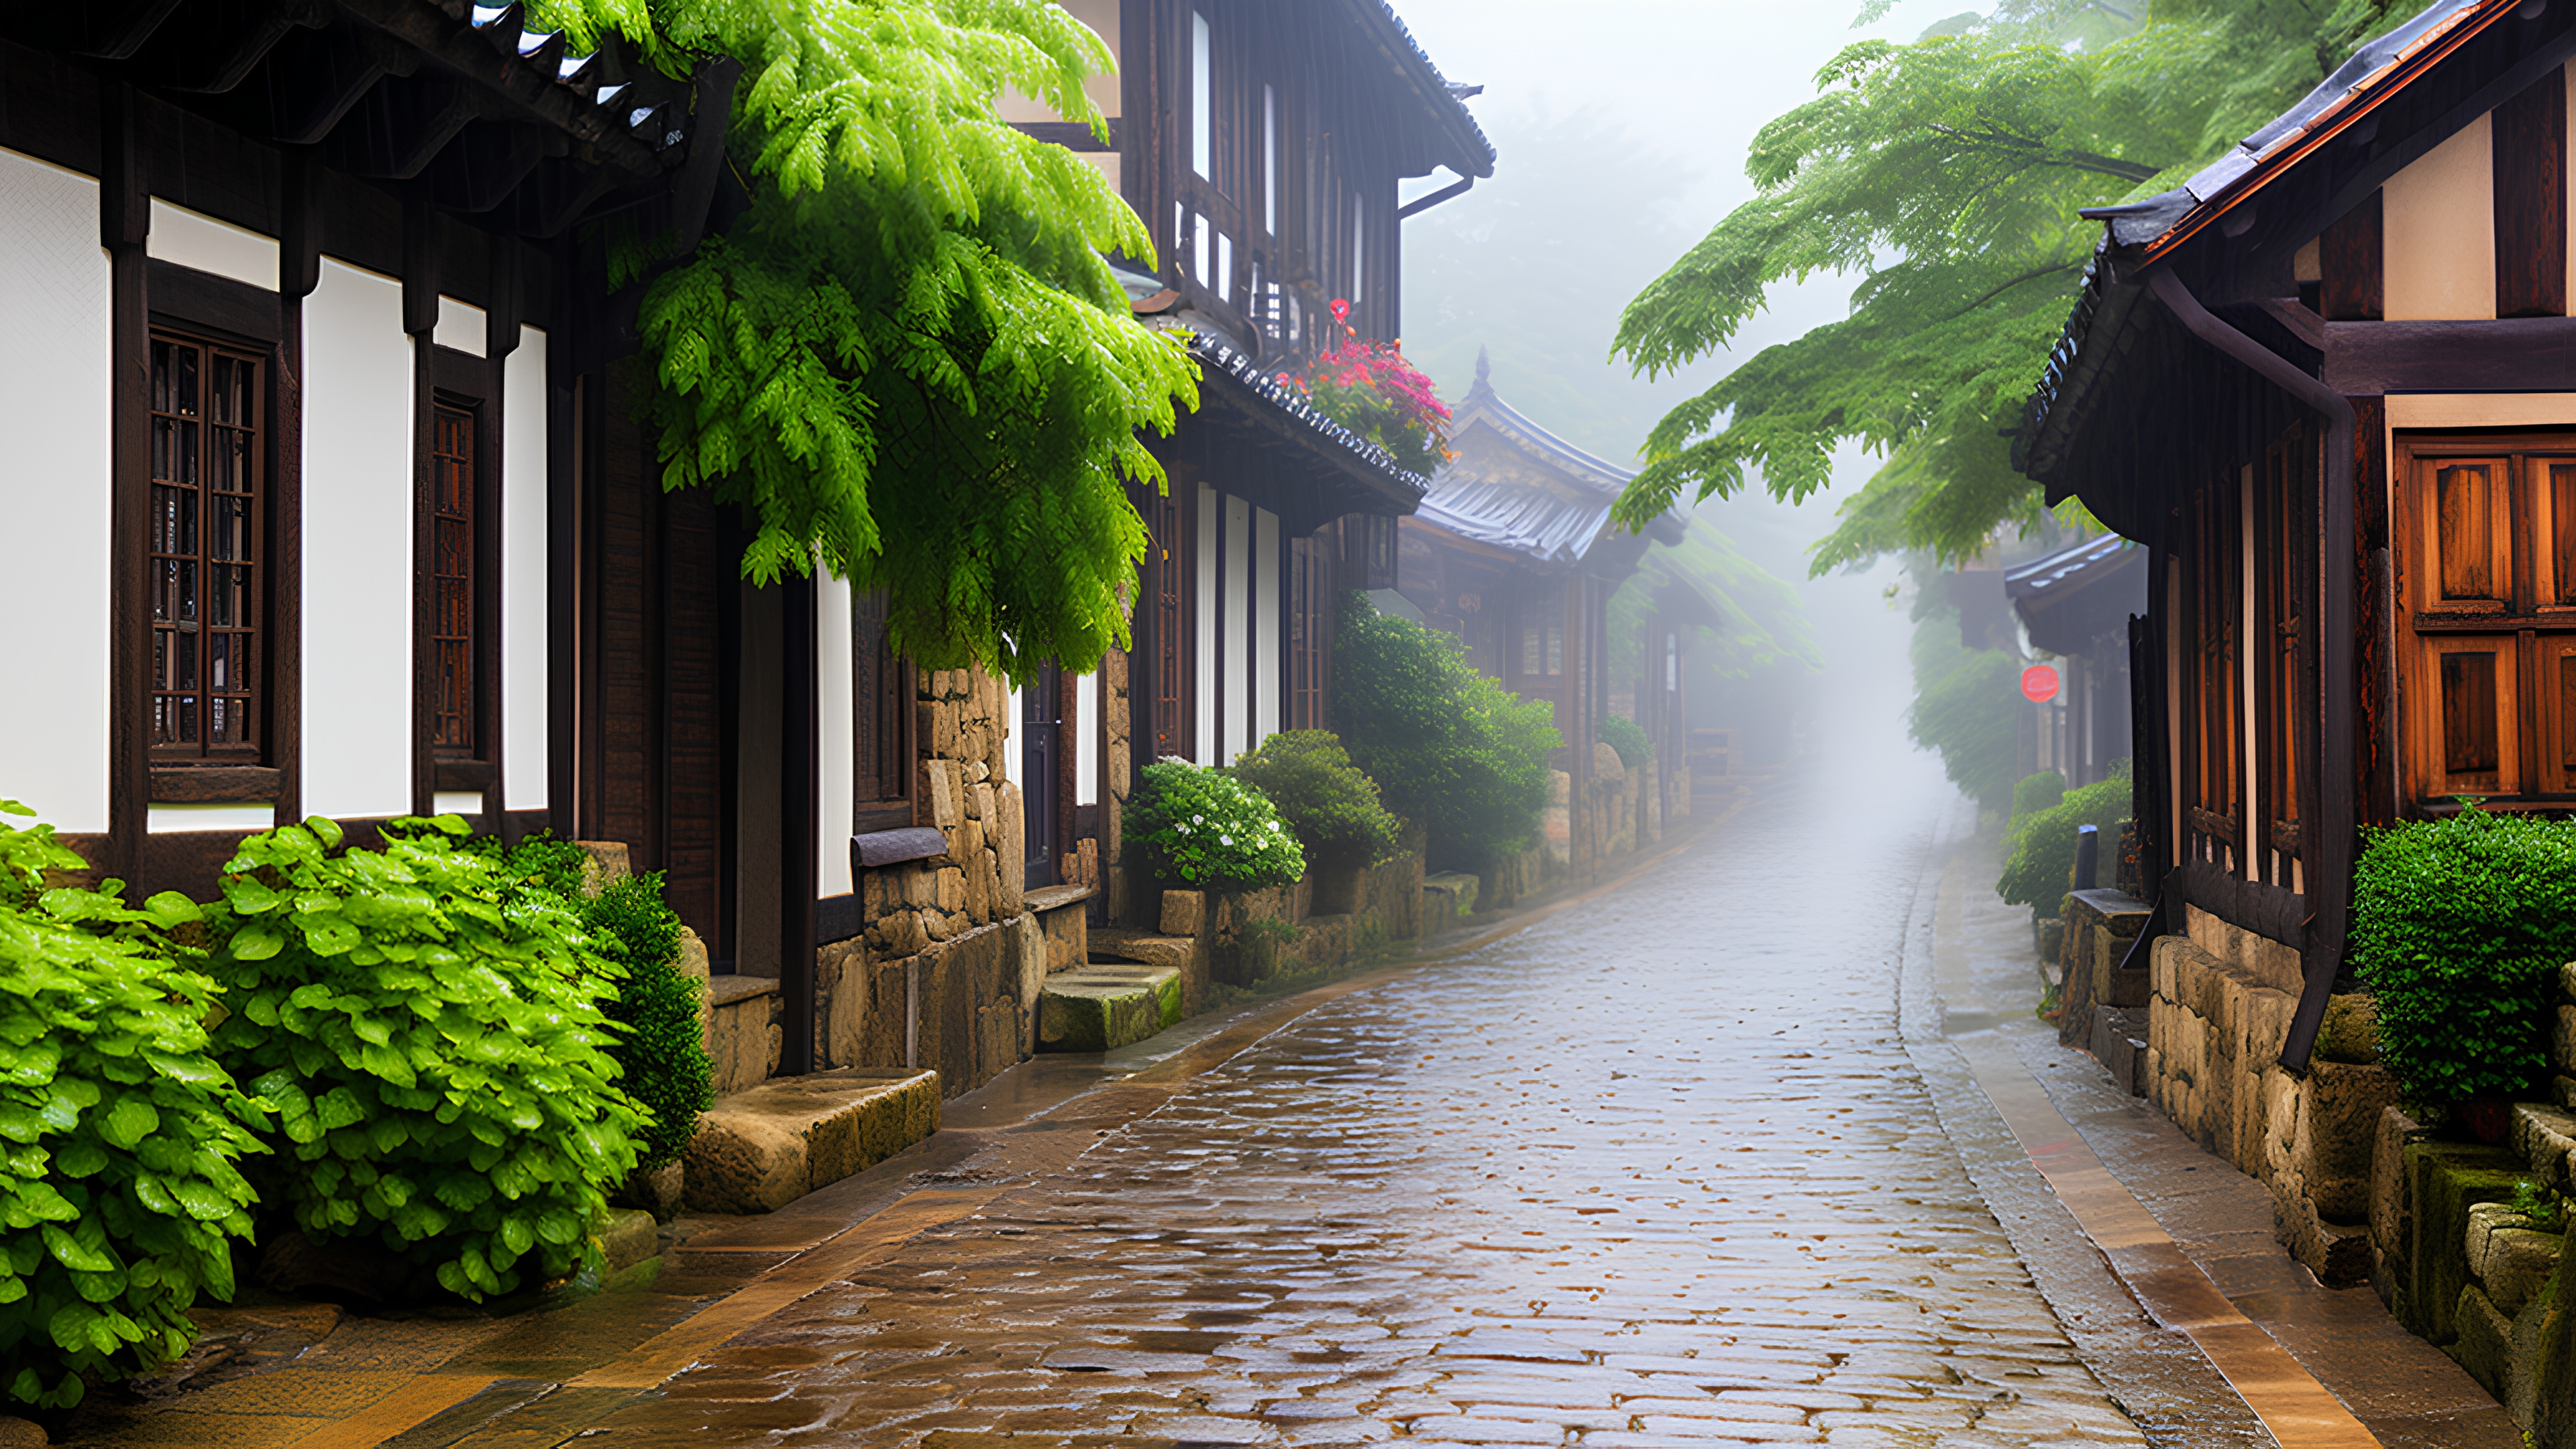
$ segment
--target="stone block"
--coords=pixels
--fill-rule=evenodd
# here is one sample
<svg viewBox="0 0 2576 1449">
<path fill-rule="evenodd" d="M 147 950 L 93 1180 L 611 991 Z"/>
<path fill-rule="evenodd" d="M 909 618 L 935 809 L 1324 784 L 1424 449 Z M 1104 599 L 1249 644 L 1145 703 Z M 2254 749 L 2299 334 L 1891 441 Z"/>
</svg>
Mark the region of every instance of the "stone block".
<svg viewBox="0 0 2576 1449">
<path fill-rule="evenodd" d="M 777 978 L 742 975 L 711 977 L 711 1013 L 701 1041 L 709 1056 L 716 1094 L 720 1097 L 750 1089 L 768 1078 L 773 1068 L 771 1019 Z"/>
<path fill-rule="evenodd" d="M 928 824 L 944 831 L 952 830 L 964 816 L 958 783 L 952 764 L 944 759 L 929 759 L 921 763 L 922 804 L 926 809 Z"/>
<path fill-rule="evenodd" d="M 954 865 L 938 868 L 934 874 L 935 894 L 935 905 L 942 913 L 953 914 L 963 912 L 966 902 L 966 890 L 963 870 Z"/>
<path fill-rule="evenodd" d="M 968 793 L 970 814 L 973 818 L 992 823 L 998 819 L 997 795 L 993 784 L 986 782 L 971 786 Z"/>
<path fill-rule="evenodd" d="M 1050 942 L 1038 916 L 1024 912 L 1009 923 L 1018 935 L 1021 957 L 1019 981 L 1022 1018 L 1026 1035 L 1022 1047 L 1023 1052 L 1034 1053 L 1037 1045 L 1036 1035 L 1040 1000 L 1045 982 L 1052 973 L 1049 968 Z M 1071 915 L 1078 923 L 1083 915 L 1078 906 L 1056 914 Z"/>
<path fill-rule="evenodd" d="M 1167 890 L 1162 893 L 1159 921 L 1161 934 L 1173 937 L 1194 937 L 1202 934 L 1207 927 L 1207 896 L 1203 891 Z"/>
<path fill-rule="evenodd" d="M 916 1000 L 912 1022 L 916 1063 L 939 1072 L 942 1092 L 953 1096 L 976 1088 L 1019 1062 L 1027 1049 L 1028 1029 L 1023 1000 L 1026 951 L 1015 921 L 955 929 L 949 939 L 931 946 L 907 963 Z"/>
<path fill-rule="evenodd" d="M 2113 1082 L 2129 1095 L 2142 1095 L 2146 1089 L 2145 1071 L 2148 1048 L 2144 1036 L 2147 1026 L 2132 1013 L 2114 1006 L 2098 1005 L 2094 1008 L 2090 1051 L 2109 1073 Z"/>
<path fill-rule="evenodd" d="M 997 917 L 1015 916 L 1025 908 L 1027 851 L 1023 796 L 1018 785 L 1005 782 L 998 787 L 995 799 L 997 834 L 995 847 L 998 875 L 993 907 Z"/>
<path fill-rule="evenodd" d="M 1482 884 L 1476 875 L 1454 872 L 1426 875 L 1423 886 L 1426 933 L 1457 924 L 1473 913 L 1477 906 Z"/>
<path fill-rule="evenodd" d="M 2190 943 L 2214 961 L 2228 961 L 2237 959 L 2242 933 L 2238 928 L 2199 907 L 2186 904 L 2185 909 L 2185 933 Z"/>
<path fill-rule="evenodd" d="M 2302 989 L 2304 978 L 2304 962 L 2297 948 L 2246 931 L 2242 936 L 2243 941 L 2241 967 L 2254 982 L 2273 990 L 2295 995 Z"/>
<path fill-rule="evenodd" d="M 2331 994 L 2312 1052 L 2312 1060 L 2367 1065 L 2381 1061 L 2374 1000 L 2365 993 Z"/>
<path fill-rule="evenodd" d="M 992 852 L 980 849 L 964 859 L 961 871 L 963 896 L 960 908 L 969 919 L 978 924 L 987 924 L 995 919 L 994 900 L 998 892 L 998 874 Z"/>
<path fill-rule="evenodd" d="M 2514 1106 L 2510 1141 L 2528 1165 L 2531 1175 L 2544 1186 L 2565 1189 L 2570 1183 L 2570 1152 L 2576 1150 L 2576 1116 L 2558 1107 L 2523 1102 Z"/>
<path fill-rule="evenodd" d="M 2266 1182 L 2273 1202 L 2275 1235 L 2291 1255 L 2328 1287 L 2354 1286 L 2368 1279 L 2371 1262 L 2369 1234 L 2366 1227 L 2337 1223 L 2321 1218 L 2308 1198 L 2298 1190 L 2288 1175 L 2275 1176 Z"/>
<path fill-rule="evenodd" d="M 631 869 L 629 848 L 625 843 L 613 841 L 575 841 L 574 845 L 585 853 L 578 889 L 583 896 L 595 898 L 610 885 L 629 876 Z"/>
<path fill-rule="evenodd" d="M 828 994 L 829 1007 L 824 1022 L 824 1051 L 827 1064 L 837 1067 L 863 1064 L 868 1002 L 867 978 L 870 964 L 864 940 L 854 939 L 823 947 L 817 951 L 816 978 L 818 986 Z"/>
<path fill-rule="evenodd" d="M 1097 963 L 1046 978 L 1039 1000 L 1035 1043 L 1041 1052 L 1106 1052 L 1146 1039 L 1181 1019 L 1181 981 L 1178 969 L 1140 964 Z"/>
<path fill-rule="evenodd" d="M 2312 1060 L 2304 1088 L 2297 1134 L 2292 1141 L 2292 1161 L 2324 1215 L 2335 1220 L 2363 1221 L 2370 1213 L 2373 1163 L 2386 1112 L 2399 1102 L 2399 1086 L 2386 1067 Z"/>
<path fill-rule="evenodd" d="M 955 833 L 954 859 L 970 860 L 987 848 L 988 842 L 986 821 L 971 816 L 961 821 Z"/>
<path fill-rule="evenodd" d="M 2442 1346 L 2485 1389 L 2501 1401 L 2509 1394 L 2512 1374 L 2512 1324 L 2474 1284 L 2461 1288 L 2448 1319 L 2457 1326 L 2454 1336 Z"/>
<path fill-rule="evenodd" d="M 2179 1000 L 2178 953 L 2188 942 L 2186 938 L 2175 936 L 2163 936 L 2156 941 L 2150 953 L 2151 985 L 2156 996 L 2167 1001 Z"/>
<path fill-rule="evenodd" d="M 2276 1064 L 2297 1006 L 2297 996 L 2267 987 L 2248 985 L 2235 997 L 2236 1023 L 2236 1055 L 2240 1070 L 2256 1074 Z"/>
<path fill-rule="evenodd" d="M 2449 1344 L 2460 1332 L 2453 1316 L 2464 1288 L 2472 1282 L 2464 1249 L 2470 1209 L 2478 1203 L 2508 1199 L 2526 1174 L 2520 1158 L 2508 1148 L 2427 1141 L 2409 1144 L 2404 1150 L 2407 1201 L 2412 1220 L 2405 1253 L 2404 1302 L 2414 1318 L 2406 1326 L 2438 1345 Z"/>
<path fill-rule="evenodd" d="M 652 1212 L 632 1209 L 610 1209 L 597 1236 L 607 1268 L 611 1273 L 633 1266 L 659 1254 L 659 1229 Z"/>
<path fill-rule="evenodd" d="M 937 1072 L 868 1068 L 846 1068 L 769 1082 L 748 1092 L 723 1098 L 702 1118 L 686 1157 L 688 1206 L 699 1212 L 746 1213 L 773 1211 L 819 1187 L 846 1178 L 909 1147 L 937 1130 L 941 1092 Z"/>
<path fill-rule="evenodd" d="M 676 968 L 683 975 L 695 981 L 698 995 L 698 1013 L 702 1042 L 706 1039 L 712 1008 L 710 989 L 711 967 L 709 955 L 703 942 L 690 927 L 683 925 L 680 929 Z"/>
<path fill-rule="evenodd" d="M 2403 1155 L 2408 1144 L 2425 1139 L 2426 1131 L 2397 1105 L 2384 1107 L 2376 1124 L 2371 1163 L 2372 1184 L 2369 1219 L 2375 1244 L 2394 1267 L 2404 1256 L 2408 1226 Z"/>
<path fill-rule="evenodd" d="M 2576 1006 L 2562 1003 L 2556 1006 L 2553 1013 L 2550 1053 L 2549 1058 L 2552 1066 L 2563 1071 L 2576 1071 Z"/>
</svg>

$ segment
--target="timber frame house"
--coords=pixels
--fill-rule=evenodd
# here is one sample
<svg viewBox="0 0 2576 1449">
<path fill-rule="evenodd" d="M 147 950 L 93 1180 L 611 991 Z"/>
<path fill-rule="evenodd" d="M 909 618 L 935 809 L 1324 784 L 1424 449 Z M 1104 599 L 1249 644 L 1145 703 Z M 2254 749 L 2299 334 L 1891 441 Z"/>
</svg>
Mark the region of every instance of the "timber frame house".
<svg viewBox="0 0 2576 1449">
<path fill-rule="evenodd" d="M 113 1 L 0 15 L 0 321 L 15 342 L 0 365 L 0 410 L 14 434 L 18 545 L 0 594 L 20 629 L 8 655 L 27 706 L 0 716 L 0 788 L 50 819 L 103 875 L 204 897 L 245 834 L 321 814 L 365 844 L 392 817 L 456 812 L 479 831 L 616 843 L 637 871 L 653 871 L 710 958 L 718 1015 L 756 1013 L 774 1045 L 726 1088 L 830 1066 L 937 1066 L 950 1094 L 973 1088 L 1028 1050 L 1019 962 L 1037 910 L 1085 907 L 1139 756 L 1126 749 L 1126 656 L 1012 691 L 977 671 L 923 672 L 887 650 L 880 605 L 827 577 L 753 588 L 739 576 L 743 521 L 698 490 L 663 491 L 654 435 L 634 415 L 641 283 L 612 291 L 599 222 L 614 218 L 689 253 L 747 202 L 724 147 L 738 67 L 715 60 L 675 83 L 611 44 L 588 56 L 526 26 L 522 8 L 443 0 L 331 0 L 249 8 L 213 0 Z M 1138 62 L 1099 88 L 1120 147 L 1094 156 L 1180 238 L 1136 296 L 1148 325 L 1189 325 L 1206 401 L 1161 448 L 1176 482 L 1170 499 L 1140 497 L 1159 548 L 1139 591 L 1141 645 L 1183 688 L 1138 701 L 1138 725 L 1213 764 L 1280 727 L 1324 719 L 1332 591 L 1392 564 L 1393 522 L 1423 485 L 1272 380 L 1323 341 L 1317 310 L 1350 296 L 1365 328 L 1394 334 L 1401 179 L 1447 163 L 1472 181 L 1494 158 L 1453 92 L 1378 0 L 1078 0 L 1070 7 Z M 1087 150 L 1087 131 L 1028 127 Z"/>
<path fill-rule="evenodd" d="M 2301 1071 L 2342 969 L 2358 827 L 2444 813 L 2464 794 L 2506 810 L 2576 811 L 2576 350 L 2569 296 L 2569 145 L 2576 9 L 2499 0 L 2444 0 L 2360 52 L 2302 102 L 2173 193 L 2096 212 L 2108 231 L 2014 444 L 2016 467 L 2150 550 L 2147 612 L 2131 625 L 2142 864 L 2164 932 L 2205 916 L 2296 955 L 2298 1004 L 2278 1052 L 2284 1069 Z"/>
<path fill-rule="evenodd" d="M 1685 529 L 1680 514 L 1662 514 L 1645 534 L 1632 533 L 1612 520 L 1610 509 L 1634 473 L 1578 449 L 1510 406 L 1491 385 L 1487 359 L 1480 353 L 1474 384 L 1453 411 L 1451 443 L 1456 456 L 1441 468 L 1419 510 L 1398 524 L 1399 592 L 1434 626 L 1459 637 L 1473 666 L 1521 697 L 1548 701 L 1564 743 L 1554 762 L 1567 778 L 1565 807 L 1594 797 L 1600 725 L 1616 694 L 1628 694 L 1657 748 L 1664 780 L 1677 771 L 1685 745 L 1679 622 L 1655 629 L 1656 680 L 1612 678 L 1608 626 L 1610 600 L 1654 543 L 1678 543 Z M 1549 854 L 1578 879 L 1588 879 L 1607 859 L 1610 846 L 1597 811 L 1571 808 L 1548 812 Z M 1671 602 L 1694 622 L 1711 606 L 1693 597 Z"/>
</svg>

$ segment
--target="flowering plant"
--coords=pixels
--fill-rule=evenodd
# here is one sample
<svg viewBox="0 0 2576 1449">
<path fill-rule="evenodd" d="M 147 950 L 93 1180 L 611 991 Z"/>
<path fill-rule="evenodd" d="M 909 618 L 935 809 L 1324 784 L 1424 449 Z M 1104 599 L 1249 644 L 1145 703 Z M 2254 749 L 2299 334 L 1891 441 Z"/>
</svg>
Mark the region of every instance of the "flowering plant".
<svg viewBox="0 0 2576 1449">
<path fill-rule="evenodd" d="M 1180 759 L 1165 759 L 1142 769 L 1140 785 L 1123 815 L 1125 842 L 1146 850 L 1154 876 L 1218 890 L 1245 891 L 1292 883 L 1305 873 L 1305 862 L 1300 846 L 1264 795 L 1222 771 L 1200 768 Z"/>
<path fill-rule="evenodd" d="M 1386 449 L 1404 469 L 1425 474 L 1452 455 L 1446 446 L 1450 409 L 1438 399 L 1432 380 L 1402 357 L 1401 343 L 1361 339 L 1347 321 L 1350 304 L 1337 298 L 1332 305 L 1332 315 L 1346 339 L 1313 359 L 1303 377 L 1282 373 L 1280 381 L 1304 392 L 1320 411 L 1341 425 Z"/>
</svg>

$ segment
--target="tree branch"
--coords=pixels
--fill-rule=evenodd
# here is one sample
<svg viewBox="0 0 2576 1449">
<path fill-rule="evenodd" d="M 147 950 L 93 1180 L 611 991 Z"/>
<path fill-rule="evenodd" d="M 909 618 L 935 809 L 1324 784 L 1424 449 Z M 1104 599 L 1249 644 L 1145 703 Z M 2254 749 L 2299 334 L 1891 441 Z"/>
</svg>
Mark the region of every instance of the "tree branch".
<svg viewBox="0 0 2576 1449">
<path fill-rule="evenodd" d="M 2061 165 L 2136 182 L 2143 182 L 2156 176 L 2163 168 L 2078 150 L 2053 148 L 2031 139 L 1993 131 L 1974 132 L 1955 127 L 1930 124 L 1928 130 L 1969 144 L 2031 155 L 2046 164 Z"/>
</svg>

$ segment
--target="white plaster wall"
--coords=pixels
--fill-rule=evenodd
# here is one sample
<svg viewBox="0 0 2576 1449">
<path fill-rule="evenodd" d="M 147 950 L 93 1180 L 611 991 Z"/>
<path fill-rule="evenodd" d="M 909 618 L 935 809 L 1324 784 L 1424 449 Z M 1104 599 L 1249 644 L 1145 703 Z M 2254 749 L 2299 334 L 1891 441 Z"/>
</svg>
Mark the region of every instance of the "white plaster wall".
<svg viewBox="0 0 2576 1449">
<path fill-rule="evenodd" d="M 1250 506 L 1244 500 L 1228 497 L 1226 501 L 1224 608 L 1226 635 L 1223 688 L 1225 737 L 1217 764 L 1230 763 L 1234 756 L 1249 747 L 1252 693 L 1250 689 L 1254 627 L 1249 601 L 1247 566 L 1250 558 Z"/>
<path fill-rule="evenodd" d="M 1257 511 L 1253 548 L 1261 569 L 1256 586 L 1254 679 L 1257 683 L 1255 722 L 1248 747 L 1254 748 L 1281 728 L 1283 593 L 1285 581 L 1278 517 L 1266 511 Z"/>
<path fill-rule="evenodd" d="M 146 242 L 147 256 L 228 278 L 267 291 L 276 291 L 280 280 L 280 244 L 276 239 L 155 198 L 150 202 L 150 229 Z"/>
<path fill-rule="evenodd" d="M 5 486 L 15 541 L 0 568 L 0 615 L 14 624 L 6 652 L 12 705 L 0 710 L 0 797 L 20 800 L 62 830 L 89 833 L 108 829 L 110 413 L 110 267 L 99 242 L 97 181 L 14 152 L 0 150 L 0 426 L 13 441 Z"/>
<path fill-rule="evenodd" d="M 2390 179 L 2383 185 L 2384 303 L 2387 320 L 2480 319 L 2495 316 L 2494 225 L 2490 118 L 2483 115 Z"/>
<path fill-rule="evenodd" d="M 146 831 L 150 834 L 162 834 L 220 830 L 233 831 L 265 830 L 276 824 L 274 806 L 267 804 L 152 804 L 147 807 Z"/>
<path fill-rule="evenodd" d="M 522 326 L 518 345 L 503 362 L 501 484 L 501 651 L 500 670 L 504 810 L 542 809 L 549 805 L 550 750 L 550 661 L 548 413 L 546 389 L 548 336 L 542 329 Z"/>
<path fill-rule="evenodd" d="M 403 329 L 400 283 L 325 256 L 317 288 L 304 303 L 302 798 L 306 812 L 334 816 L 394 815 L 410 812 L 411 735 L 413 602 L 412 511 L 413 345 Z"/>
<path fill-rule="evenodd" d="M 830 575 L 818 562 L 815 595 L 818 618 L 815 632 L 818 729 L 817 894 L 826 897 L 847 893 L 855 889 L 850 862 L 850 840 L 854 830 L 855 763 L 858 744 L 856 733 L 853 591 L 848 580 Z"/>
<path fill-rule="evenodd" d="M 438 300 L 438 313 L 432 336 L 435 345 L 463 352 L 476 357 L 487 356 L 488 316 L 484 309 L 442 294 Z"/>
<path fill-rule="evenodd" d="M 1196 559 L 1197 588 L 1195 654 L 1195 758 L 1202 766 L 1219 764 L 1215 717 L 1219 683 L 1215 664 L 1218 639 L 1216 577 L 1218 511 L 1224 500 L 1210 487 L 1199 484 Z"/>
<path fill-rule="evenodd" d="M 1077 678 L 1076 763 L 1074 805 L 1096 804 L 1099 798 L 1100 740 L 1101 728 L 1099 674 L 1096 670 Z"/>
</svg>

